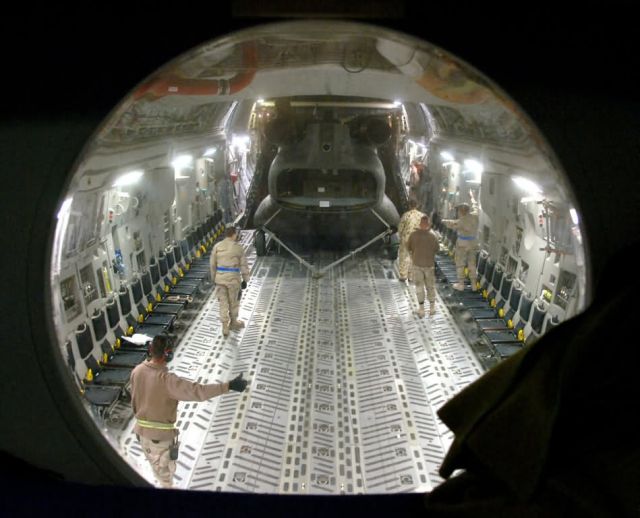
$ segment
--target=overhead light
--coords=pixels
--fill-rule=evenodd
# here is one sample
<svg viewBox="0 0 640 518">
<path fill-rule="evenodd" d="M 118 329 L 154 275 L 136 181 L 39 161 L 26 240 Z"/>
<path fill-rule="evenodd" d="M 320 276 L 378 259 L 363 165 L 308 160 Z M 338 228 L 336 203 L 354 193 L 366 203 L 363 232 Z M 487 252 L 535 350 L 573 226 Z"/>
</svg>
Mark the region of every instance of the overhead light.
<svg viewBox="0 0 640 518">
<path fill-rule="evenodd" d="M 472 172 L 466 179 L 467 184 L 468 183 L 475 184 L 481 184 L 481 173 L 474 173 Z"/>
<path fill-rule="evenodd" d="M 247 135 L 234 135 L 232 136 L 231 145 L 232 147 L 243 148 L 246 150 L 250 142 L 250 137 Z"/>
<path fill-rule="evenodd" d="M 465 175 L 467 183 L 481 184 L 481 176 L 484 170 L 483 165 L 478 161 L 474 159 L 464 159 L 464 165 L 463 174 Z"/>
<path fill-rule="evenodd" d="M 213 147 L 212 148 L 208 148 L 203 154 L 204 157 L 209 157 L 215 155 L 216 151 L 217 153 L 217 148 Z"/>
<path fill-rule="evenodd" d="M 394 100 L 396 101 L 393 101 L 393 105 L 396 107 L 401 106 L 402 104 L 402 102 L 398 100 Z"/>
<path fill-rule="evenodd" d="M 175 158 L 171 163 L 172 167 L 174 167 L 174 169 L 181 169 L 190 165 L 192 164 L 193 158 L 191 155 L 180 155 Z"/>
<path fill-rule="evenodd" d="M 442 151 L 440 154 L 441 158 L 443 158 L 446 162 L 450 162 L 454 160 L 454 157 L 450 152 L 446 151 Z"/>
<path fill-rule="evenodd" d="M 189 179 L 192 177 L 188 174 L 184 174 L 184 169 L 176 168 L 178 169 L 174 169 L 174 179 L 178 180 L 185 179 Z"/>
<path fill-rule="evenodd" d="M 112 187 L 121 187 L 131 185 L 137 182 L 143 175 L 143 171 L 135 170 L 124 174 L 117 178 Z"/>
<path fill-rule="evenodd" d="M 515 176 L 511 178 L 515 184 L 520 188 L 530 194 L 541 194 L 542 190 L 536 183 L 528 179 L 519 176 Z"/>
<path fill-rule="evenodd" d="M 484 169 L 483 165 L 481 163 L 474 159 L 465 159 L 464 162 L 465 170 L 468 171 L 475 173 L 482 173 Z"/>
<path fill-rule="evenodd" d="M 575 208 L 570 208 L 569 211 L 571 219 L 574 224 L 574 225 L 578 225 L 579 221 L 579 217 L 577 212 Z"/>
<path fill-rule="evenodd" d="M 256 102 L 259 104 L 263 104 L 264 103 L 264 99 L 262 98 L 258 98 Z"/>
</svg>

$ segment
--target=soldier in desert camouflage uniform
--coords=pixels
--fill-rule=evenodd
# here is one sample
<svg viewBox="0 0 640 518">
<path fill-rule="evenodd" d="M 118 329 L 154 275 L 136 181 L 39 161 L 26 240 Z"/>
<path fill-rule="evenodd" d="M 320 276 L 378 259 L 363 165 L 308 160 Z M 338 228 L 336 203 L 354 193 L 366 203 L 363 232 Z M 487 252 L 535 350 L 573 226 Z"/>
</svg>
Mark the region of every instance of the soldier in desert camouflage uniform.
<svg viewBox="0 0 640 518">
<path fill-rule="evenodd" d="M 457 278 L 458 282 L 453 285 L 453 288 L 460 291 L 464 290 L 464 269 L 466 265 L 468 268 L 472 291 L 476 291 L 476 264 L 477 236 L 479 223 L 477 202 L 470 192 L 471 206 L 465 203 L 458 205 L 458 212 L 459 218 L 455 220 L 443 219 L 442 223 L 448 227 L 457 230 L 457 237 L 455 249 L 455 261 L 457 272 Z"/>
<path fill-rule="evenodd" d="M 238 319 L 239 306 L 238 297 L 239 291 L 245 288 L 250 275 L 243 247 L 237 241 L 238 233 L 232 223 L 226 226 L 225 239 L 215 245 L 212 252 L 210 262 L 211 274 L 216 284 L 216 293 L 220 307 L 220 317 L 223 335 L 228 336 L 230 330 L 241 330 L 244 326 L 244 322 Z"/>
<path fill-rule="evenodd" d="M 407 246 L 410 235 L 419 228 L 421 219 L 425 215 L 417 209 L 417 202 L 412 197 L 409 201 L 409 210 L 402 215 L 398 227 L 398 234 L 400 243 L 399 248 L 398 268 L 400 281 L 405 281 L 408 275 L 410 264 L 410 255 Z"/>
</svg>

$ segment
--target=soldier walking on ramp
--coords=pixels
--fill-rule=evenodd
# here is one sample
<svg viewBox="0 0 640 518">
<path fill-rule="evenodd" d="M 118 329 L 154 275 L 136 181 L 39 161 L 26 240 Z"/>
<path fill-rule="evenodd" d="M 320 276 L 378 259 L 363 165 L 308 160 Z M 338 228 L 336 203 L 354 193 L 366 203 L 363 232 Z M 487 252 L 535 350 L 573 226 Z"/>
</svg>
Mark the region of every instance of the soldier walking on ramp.
<svg viewBox="0 0 640 518">
<path fill-rule="evenodd" d="M 410 265 L 410 256 L 407 247 L 408 240 L 410 236 L 420 225 L 420 221 L 424 214 L 417 209 L 417 201 L 413 198 L 409 198 L 409 210 L 403 214 L 399 222 L 398 229 L 398 234 L 400 243 L 399 248 L 398 266 L 399 280 L 404 281 L 407 279 Z"/>
<path fill-rule="evenodd" d="M 223 336 L 228 336 L 230 330 L 241 330 L 245 325 L 243 321 L 238 320 L 239 304 L 239 291 L 245 288 L 250 275 L 244 250 L 237 241 L 238 235 L 237 229 L 231 223 L 225 230 L 225 239 L 215 245 L 211 254 L 210 264 L 211 270 L 211 276 L 216 285 L 215 291 L 219 302 Z"/>
<path fill-rule="evenodd" d="M 419 229 L 413 232 L 410 236 L 408 242 L 408 248 L 411 254 L 412 264 L 412 278 L 415 285 L 416 294 L 419 305 L 417 313 L 420 318 L 424 317 L 425 313 L 424 305 L 425 295 L 425 288 L 430 307 L 429 315 L 434 315 L 436 311 L 435 300 L 435 256 L 439 248 L 439 240 L 431 229 L 430 220 L 428 216 L 423 216 L 420 221 Z"/>
</svg>

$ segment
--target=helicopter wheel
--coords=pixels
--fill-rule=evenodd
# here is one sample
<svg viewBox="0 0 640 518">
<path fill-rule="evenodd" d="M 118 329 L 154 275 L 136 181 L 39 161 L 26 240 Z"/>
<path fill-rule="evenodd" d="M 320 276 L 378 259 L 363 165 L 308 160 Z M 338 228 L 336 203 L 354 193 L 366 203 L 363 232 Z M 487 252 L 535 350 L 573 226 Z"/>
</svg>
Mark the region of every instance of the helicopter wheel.
<svg viewBox="0 0 640 518">
<path fill-rule="evenodd" d="M 266 255 L 266 244 L 265 233 L 261 230 L 257 230 L 255 234 L 254 244 L 256 251 L 257 256 L 262 256 Z"/>
</svg>

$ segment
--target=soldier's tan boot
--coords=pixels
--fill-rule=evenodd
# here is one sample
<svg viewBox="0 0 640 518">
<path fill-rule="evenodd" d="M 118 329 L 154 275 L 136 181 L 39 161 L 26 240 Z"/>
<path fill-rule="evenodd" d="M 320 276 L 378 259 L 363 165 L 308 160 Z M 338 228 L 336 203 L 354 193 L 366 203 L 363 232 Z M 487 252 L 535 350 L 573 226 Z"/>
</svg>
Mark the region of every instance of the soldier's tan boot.
<svg viewBox="0 0 640 518">
<path fill-rule="evenodd" d="M 224 337 L 227 337 L 229 335 L 229 331 L 230 327 L 228 323 L 224 322 L 222 326 L 222 333 Z"/>
<path fill-rule="evenodd" d="M 239 320 L 235 320 L 231 322 L 230 327 L 231 330 L 239 330 L 245 327 L 245 325 L 244 321 Z"/>
<path fill-rule="evenodd" d="M 423 318 L 425 315 L 424 305 L 423 304 L 419 304 L 419 307 L 417 313 L 418 317 Z"/>
<path fill-rule="evenodd" d="M 433 304 L 430 304 L 430 308 L 429 313 L 430 316 L 434 316 L 436 313 L 436 307 L 435 303 L 431 303 Z"/>
</svg>

